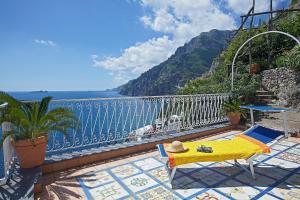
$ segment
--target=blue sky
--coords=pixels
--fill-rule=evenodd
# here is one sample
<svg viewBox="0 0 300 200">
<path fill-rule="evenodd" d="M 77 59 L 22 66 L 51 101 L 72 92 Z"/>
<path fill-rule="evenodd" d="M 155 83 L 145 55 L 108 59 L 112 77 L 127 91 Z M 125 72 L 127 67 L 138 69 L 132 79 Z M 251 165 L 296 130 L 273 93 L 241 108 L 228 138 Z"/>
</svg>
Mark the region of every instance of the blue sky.
<svg viewBox="0 0 300 200">
<path fill-rule="evenodd" d="M 231 29 L 238 26 L 239 15 L 248 10 L 251 0 L 241 3 L 237 0 L 220 1 L 204 0 L 176 0 L 172 1 L 150 0 L 45 0 L 29 0 L 25 1 L 9 0 L 0 0 L 0 90 L 11 91 L 54 90 L 102 90 L 115 87 L 133 78 L 169 57 L 178 47 L 202 32 L 213 28 L 224 29 Z M 290 1 L 277 0 L 274 6 L 279 7 L 286 6 Z M 256 10 L 264 10 L 267 5 L 261 3 Z"/>
</svg>

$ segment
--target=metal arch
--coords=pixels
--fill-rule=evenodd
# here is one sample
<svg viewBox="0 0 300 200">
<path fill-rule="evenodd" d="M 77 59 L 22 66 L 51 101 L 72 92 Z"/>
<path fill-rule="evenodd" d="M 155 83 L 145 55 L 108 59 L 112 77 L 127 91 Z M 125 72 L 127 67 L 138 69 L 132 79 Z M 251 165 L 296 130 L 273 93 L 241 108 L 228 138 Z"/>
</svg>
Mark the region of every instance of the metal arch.
<svg viewBox="0 0 300 200">
<path fill-rule="evenodd" d="M 237 51 L 235 55 L 231 66 L 232 70 L 231 83 L 231 91 L 233 91 L 233 89 L 234 83 L 233 85 L 234 79 L 234 67 L 235 61 L 237 57 L 237 56 L 242 48 L 249 42 L 253 39 L 259 36 L 271 33 L 277 33 L 285 35 L 291 38 L 297 42 L 300 47 L 300 41 L 294 36 L 288 33 L 280 31 L 265 31 L 267 32 L 260 33 L 250 38 L 241 45 Z"/>
</svg>

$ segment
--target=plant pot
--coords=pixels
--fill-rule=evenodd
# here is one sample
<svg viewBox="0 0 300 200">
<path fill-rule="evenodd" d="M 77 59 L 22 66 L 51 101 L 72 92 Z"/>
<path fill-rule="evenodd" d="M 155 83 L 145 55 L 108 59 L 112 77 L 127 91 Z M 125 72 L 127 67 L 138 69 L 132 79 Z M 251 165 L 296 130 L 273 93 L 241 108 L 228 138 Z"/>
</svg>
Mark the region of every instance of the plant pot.
<svg viewBox="0 0 300 200">
<path fill-rule="evenodd" d="M 228 115 L 227 115 L 231 124 L 234 125 L 238 125 L 240 122 L 241 117 L 241 113 L 228 113 Z"/>
<path fill-rule="evenodd" d="M 30 141 L 29 139 L 17 141 L 13 141 L 13 143 L 20 165 L 21 168 L 31 168 L 36 167 L 42 165 L 45 159 L 46 148 L 47 142 L 47 137 L 45 136 L 41 136 Z"/>
<path fill-rule="evenodd" d="M 260 66 L 261 65 L 257 63 L 253 63 L 252 65 L 251 63 L 250 70 L 250 74 L 255 74 L 259 73 L 261 68 Z"/>
<path fill-rule="evenodd" d="M 292 133 L 291 136 L 293 137 L 300 138 L 300 132 L 296 133 Z"/>
</svg>

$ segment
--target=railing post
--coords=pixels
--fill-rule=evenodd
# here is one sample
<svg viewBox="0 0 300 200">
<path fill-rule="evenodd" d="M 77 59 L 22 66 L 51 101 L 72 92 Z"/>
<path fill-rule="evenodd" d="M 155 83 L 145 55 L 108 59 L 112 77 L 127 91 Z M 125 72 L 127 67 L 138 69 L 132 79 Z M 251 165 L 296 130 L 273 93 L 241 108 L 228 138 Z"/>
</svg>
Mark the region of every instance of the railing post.
<svg viewBox="0 0 300 200">
<path fill-rule="evenodd" d="M 4 177 L 2 178 L 0 178 L 0 184 L 4 184 L 7 180 L 10 175 L 11 169 L 13 168 L 14 160 L 14 150 L 11 143 L 11 138 L 9 135 L 3 142 L 3 147 L 2 145 L 3 152 L 4 170 L 3 168 L 4 173 Z M 2 134 L 12 131 L 12 124 L 9 122 L 4 122 L 1 124 L 2 130 Z M 1 105 L 0 104 L 0 109 L 3 108 L 5 108 L 8 104 L 6 103 Z M 0 111 L 1 113 L 1 109 Z"/>
<path fill-rule="evenodd" d="M 162 99 L 162 122 L 161 120 L 162 124 L 162 130 L 164 130 L 165 123 L 164 118 L 164 96 Z"/>
</svg>

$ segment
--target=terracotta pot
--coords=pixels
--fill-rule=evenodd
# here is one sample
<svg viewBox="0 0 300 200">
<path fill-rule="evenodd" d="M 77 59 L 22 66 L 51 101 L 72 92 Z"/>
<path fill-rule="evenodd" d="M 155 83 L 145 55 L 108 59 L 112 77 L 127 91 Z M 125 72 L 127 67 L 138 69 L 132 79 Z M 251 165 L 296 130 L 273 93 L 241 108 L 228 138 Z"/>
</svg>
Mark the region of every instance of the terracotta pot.
<svg viewBox="0 0 300 200">
<path fill-rule="evenodd" d="M 227 115 L 231 124 L 234 125 L 238 125 L 240 121 L 241 115 L 241 113 L 228 113 L 228 115 Z"/>
<path fill-rule="evenodd" d="M 12 141 L 15 148 L 16 152 L 20 165 L 21 168 L 31 168 L 42 165 L 45 159 L 45 155 L 47 142 L 47 137 L 45 136 L 41 136 L 30 141 L 29 139 L 17 141 Z"/>
<path fill-rule="evenodd" d="M 252 63 L 254 64 L 251 64 L 250 69 L 250 74 L 256 74 L 260 72 L 260 64 L 256 63 Z"/>
</svg>

